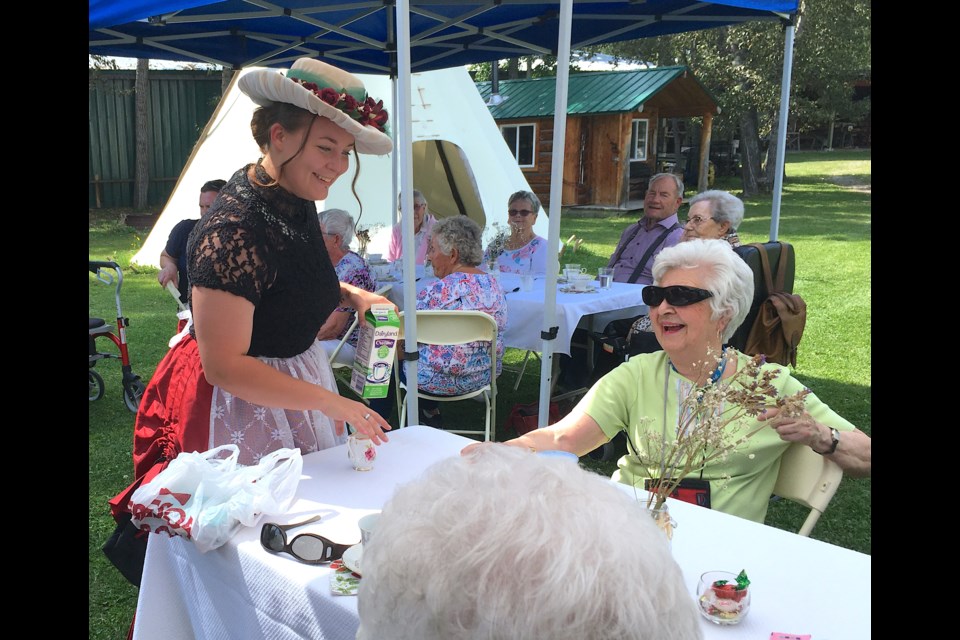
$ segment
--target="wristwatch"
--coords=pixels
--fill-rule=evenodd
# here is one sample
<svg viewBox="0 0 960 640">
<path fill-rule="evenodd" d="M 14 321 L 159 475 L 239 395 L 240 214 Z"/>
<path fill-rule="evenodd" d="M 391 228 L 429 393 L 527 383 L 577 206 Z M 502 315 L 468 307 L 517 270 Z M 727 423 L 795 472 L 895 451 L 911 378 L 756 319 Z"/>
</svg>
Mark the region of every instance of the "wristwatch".
<svg viewBox="0 0 960 640">
<path fill-rule="evenodd" d="M 828 455 L 833 454 L 836 450 L 838 446 L 840 439 L 840 432 L 835 428 L 830 428 L 830 432 L 832 437 L 832 443 L 830 448 L 826 451 L 822 452 L 814 450 L 817 453 L 821 455 Z"/>
</svg>

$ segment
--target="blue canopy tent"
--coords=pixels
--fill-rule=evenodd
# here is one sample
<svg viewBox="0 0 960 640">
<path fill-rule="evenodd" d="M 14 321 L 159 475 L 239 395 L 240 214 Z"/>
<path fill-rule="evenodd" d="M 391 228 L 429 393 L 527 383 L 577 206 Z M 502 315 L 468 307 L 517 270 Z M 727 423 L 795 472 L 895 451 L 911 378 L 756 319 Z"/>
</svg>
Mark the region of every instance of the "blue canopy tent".
<svg viewBox="0 0 960 640">
<path fill-rule="evenodd" d="M 785 50 L 781 94 L 780 123 L 787 123 L 794 29 L 792 17 L 798 9 L 798 0 L 730 0 L 711 2 L 692 0 L 488 0 L 484 1 L 400 0 L 342 0 L 334 3 L 315 0 L 285 0 L 282 5 L 260 0 L 89 0 L 89 53 L 98 55 L 207 62 L 237 69 L 249 66 L 287 67 L 300 57 L 315 57 L 355 73 L 383 73 L 397 79 L 397 111 L 393 117 L 397 150 L 410 149 L 410 73 L 533 54 L 549 54 L 565 61 L 573 48 L 757 21 L 779 21 L 786 25 Z M 548 270 L 544 311 L 539 425 L 546 425 L 552 365 L 557 269 Z M 548 244 L 555 253 L 559 244 L 563 156 L 559 153 L 552 164 Z M 564 149 L 568 67 L 559 65 L 557 79 L 553 149 Z M 787 126 L 779 126 L 770 239 L 777 238 Z M 403 209 L 412 211 L 412 170 L 409 153 L 398 153 L 401 164 Z M 404 217 L 404 273 L 414 273 L 412 216 Z M 405 332 L 411 345 L 416 343 L 415 314 L 406 315 Z M 405 300 L 415 300 L 415 277 L 405 276 Z M 416 393 L 407 395 L 408 415 L 418 416 Z M 407 379 L 416 382 L 416 361 L 407 361 Z"/>
</svg>

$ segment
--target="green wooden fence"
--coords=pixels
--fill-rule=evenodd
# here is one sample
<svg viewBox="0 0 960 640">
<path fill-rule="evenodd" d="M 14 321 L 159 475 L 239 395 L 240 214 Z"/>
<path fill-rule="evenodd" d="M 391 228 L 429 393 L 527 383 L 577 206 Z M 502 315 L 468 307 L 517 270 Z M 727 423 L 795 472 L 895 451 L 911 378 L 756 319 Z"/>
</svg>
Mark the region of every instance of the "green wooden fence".
<svg viewBox="0 0 960 640">
<path fill-rule="evenodd" d="M 148 206 L 160 208 L 166 202 L 200 134 L 216 107 L 221 95 L 221 71 L 150 70 L 149 75 L 149 95 L 147 111 L 149 171 Z M 134 188 L 136 142 L 135 125 L 136 121 L 134 92 L 136 72 L 131 70 L 89 70 L 89 208 L 133 207 L 135 203 Z"/>
</svg>

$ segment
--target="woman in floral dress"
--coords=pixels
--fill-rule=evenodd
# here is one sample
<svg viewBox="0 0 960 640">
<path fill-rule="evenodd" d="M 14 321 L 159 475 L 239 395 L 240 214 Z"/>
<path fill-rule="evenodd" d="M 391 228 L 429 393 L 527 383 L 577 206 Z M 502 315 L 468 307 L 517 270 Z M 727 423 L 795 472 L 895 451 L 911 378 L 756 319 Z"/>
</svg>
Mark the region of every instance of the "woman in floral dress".
<svg viewBox="0 0 960 640">
<path fill-rule="evenodd" d="M 364 259 L 358 254 L 350 250 L 349 246 L 355 234 L 355 226 L 353 218 L 349 213 L 341 209 L 330 209 L 319 213 L 320 225 L 326 250 L 334 266 L 339 281 L 351 284 L 366 291 L 373 292 L 377 290 L 377 284 Z M 346 333 L 355 316 L 355 310 L 347 306 L 340 306 L 333 312 L 318 332 L 317 339 L 321 341 L 326 351 L 330 354 L 336 348 Z M 344 344 L 337 356 L 336 361 L 349 366 L 354 361 L 355 349 L 359 335 L 359 324 Z"/>
<path fill-rule="evenodd" d="M 506 330 L 507 307 L 504 293 L 497 279 L 478 268 L 482 260 L 481 228 L 466 216 L 453 216 L 439 220 L 434 227 L 427 256 L 431 261 L 437 280 L 426 287 L 417 296 L 416 310 L 473 310 L 485 312 L 495 318 L 500 336 Z M 419 349 L 418 374 L 418 390 L 440 396 L 459 395 L 476 389 L 488 382 L 490 367 L 487 347 L 479 342 L 460 345 L 422 345 Z M 439 403 L 428 399 L 420 399 L 420 423 L 432 426 L 441 426 Z M 504 347 L 502 341 L 497 341 L 496 372 L 501 373 Z"/>
<path fill-rule="evenodd" d="M 534 233 L 533 226 L 537 219 L 541 204 L 536 195 L 528 191 L 517 191 L 508 198 L 508 217 L 510 233 L 504 240 L 495 239 L 486 249 L 483 259 L 484 264 L 488 264 L 495 259 L 501 272 L 545 274 L 547 270 L 548 241 Z"/>
</svg>

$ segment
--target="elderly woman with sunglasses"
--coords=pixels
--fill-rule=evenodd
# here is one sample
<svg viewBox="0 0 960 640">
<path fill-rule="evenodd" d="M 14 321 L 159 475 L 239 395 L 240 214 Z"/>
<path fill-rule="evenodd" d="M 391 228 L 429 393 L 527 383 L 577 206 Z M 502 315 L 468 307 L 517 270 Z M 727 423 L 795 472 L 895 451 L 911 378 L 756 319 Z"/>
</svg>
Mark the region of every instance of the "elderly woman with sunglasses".
<svg viewBox="0 0 960 640">
<path fill-rule="evenodd" d="M 508 200 L 508 221 L 510 232 L 502 247 L 496 248 L 491 245 L 484 251 L 483 264 L 489 264 L 493 255 L 498 249 L 502 250 L 497 258 L 497 263 L 501 272 L 520 273 L 546 273 L 547 255 L 547 241 L 534 233 L 533 226 L 537 219 L 541 204 L 536 195 L 529 191 L 520 191 L 512 194 Z"/>
<path fill-rule="evenodd" d="M 637 455 L 646 455 L 644 444 L 677 427 L 682 399 L 712 381 L 730 378 L 748 364 L 751 358 L 731 348 L 721 353 L 721 343 L 728 340 L 746 316 L 753 296 L 753 275 L 748 265 L 722 240 L 690 240 L 662 250 L 653 265 L 654 285 L 645 287 L 642 294 L 663 351 L 636 355 L 601 378 L 570 413 L 556 424 L 508 441 L 507 445 L 569 451 L 581 456 L 606 443 L 622 430 L 631 442 L 641 446 L 639 453 L 631 447 L 619 461 L 614 480 L 643 487 L 643 479 L 650 477 Z M 745 416 L 725 427 L 742 433 L 760 429 L 731 455 L 710 460 L 694 479 L 706 485 L 711 508 L 763 523 L 780 464 L 780 458 L 791 443 L 800 442 L 837 463 L 850 476 L 869 476 L 871 469 L 871 439 L 809 392 L 803 400 L 802 413 L 792 418 L 772 407 L 758 417 Z M 782 365 L 767 363 L 760 366 L 757 380 L 775 373 L 770 383 L 780 398 L 803 391 L 805 387 Z"/>
</svg>

